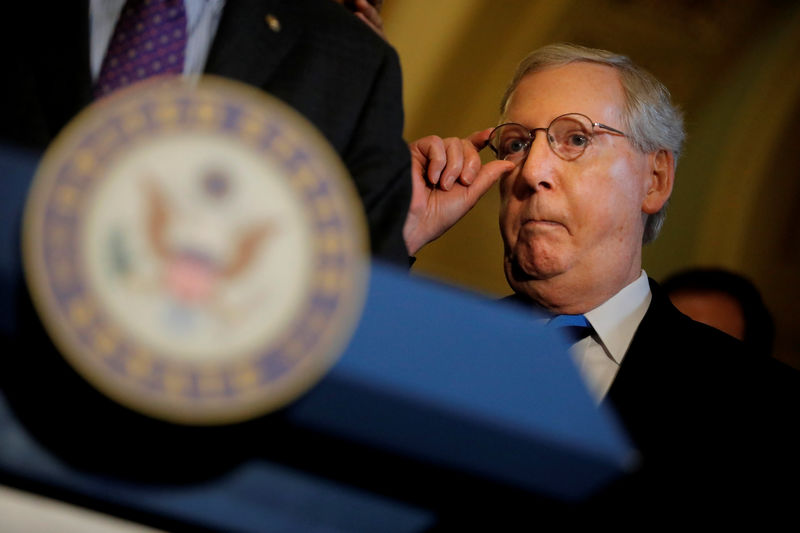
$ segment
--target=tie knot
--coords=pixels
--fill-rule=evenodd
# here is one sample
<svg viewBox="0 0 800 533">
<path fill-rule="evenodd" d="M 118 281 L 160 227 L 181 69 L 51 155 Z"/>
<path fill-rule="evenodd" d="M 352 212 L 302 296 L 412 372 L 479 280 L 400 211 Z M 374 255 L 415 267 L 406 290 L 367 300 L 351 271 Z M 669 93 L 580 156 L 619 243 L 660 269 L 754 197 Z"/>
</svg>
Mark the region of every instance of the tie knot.
<svg viewBox="0 0 800 533">
<path fill-rule="evenodd" d="M 592 334 L 593 328 L 583 314 L 577 315 L 557 315 L 548 321 L 547 328 L 555 328 L 568 337 L 572 342 L 576 342 Z"/>
<path fill-rule="evenodd" d="M 573 315 L 568 315 L 557 315 L 550 319 L 547 324 L 548 327 L 567 327 L 571 326 L 576 327 L 590 327 L 589 322 L 583 314 Z"/>
</svg>

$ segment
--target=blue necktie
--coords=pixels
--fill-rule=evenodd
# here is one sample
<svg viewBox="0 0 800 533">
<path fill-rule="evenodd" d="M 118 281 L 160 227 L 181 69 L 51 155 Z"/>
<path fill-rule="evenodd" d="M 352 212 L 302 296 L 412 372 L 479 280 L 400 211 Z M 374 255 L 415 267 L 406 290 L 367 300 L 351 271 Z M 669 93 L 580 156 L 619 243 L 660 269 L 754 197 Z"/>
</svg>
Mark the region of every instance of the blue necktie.
<svg viewBox="0 0 800 533">
<path fill-rule="evenodd" d="M 592 334 L 593 328 L 583 314 L 578 315 L 557 315 L 548 321 L 546 327 L 551 328 L 555 328 L 562 333 L 573 343 L 578 341 Z"/>
</svg>

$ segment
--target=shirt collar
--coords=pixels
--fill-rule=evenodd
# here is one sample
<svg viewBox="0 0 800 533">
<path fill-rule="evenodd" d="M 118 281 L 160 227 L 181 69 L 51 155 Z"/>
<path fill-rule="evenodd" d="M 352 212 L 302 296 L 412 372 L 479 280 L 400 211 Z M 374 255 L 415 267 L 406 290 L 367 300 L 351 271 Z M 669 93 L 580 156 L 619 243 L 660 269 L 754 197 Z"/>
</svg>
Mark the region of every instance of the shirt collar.
<svg viewBox="0 0 800 533">
<path fill-rule="evenodd" d="M 652 296 L 647 275 L 643 270 L 641 275 L 611 298 L 596 308 L 586 313 L 585 316 L 593 328 L 601 344 L 609 355 L 617 364 L 621 364 L 623 358 L 641 321 L 649 306 Z"/>
</svg>

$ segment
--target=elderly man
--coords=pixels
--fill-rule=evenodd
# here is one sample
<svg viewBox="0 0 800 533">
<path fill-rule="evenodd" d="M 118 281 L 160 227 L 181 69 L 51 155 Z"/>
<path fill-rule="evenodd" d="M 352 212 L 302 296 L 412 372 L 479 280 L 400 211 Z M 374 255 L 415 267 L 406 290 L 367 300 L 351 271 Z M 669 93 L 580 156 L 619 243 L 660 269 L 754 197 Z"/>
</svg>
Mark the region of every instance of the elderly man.
<svg viewBox="0 0 800 533">
<path fill-rule="evenodd" d="M 784 422 L 774 408 L 794 397 L 784 385 L 796 380 L 772 362 L 751 359 L 738 342 L 677 312 L 658 285 L 642 271 L 642 245 L 656 237 L 674 184 L 675 168 L 684 136 L 680 116 L 663 84 L 622 55 L 570 45 L 551 45 L 535 51 L 523 60 L 502 100 L 500 125 L 462 140 L 428 137 L 411 144 L 414 195 L 403 235 L 411 255 L 453 225 L 498 178 L 501 192 L 500 228 L 504 244 L 504 270 L 516 301 L 558 316 L 553 323 L 563 320 L 584 324 L 585 337 L 577 341 L 572 350 L 592 392 L 598 400 L 612 403 L 642 455 L 643 470 L 626 497 L 653 502 L 652 495 L 674 490 L 682 502 L 707 503 L 709 493 L 751 497 L 753 480 L 772 480 L 786 465 L 780 452 Z M 488 145 L 499 159 L 481 167 L 477 151 Z M 753 456 L 768 450 L 779 455 Z"/>
</svg>

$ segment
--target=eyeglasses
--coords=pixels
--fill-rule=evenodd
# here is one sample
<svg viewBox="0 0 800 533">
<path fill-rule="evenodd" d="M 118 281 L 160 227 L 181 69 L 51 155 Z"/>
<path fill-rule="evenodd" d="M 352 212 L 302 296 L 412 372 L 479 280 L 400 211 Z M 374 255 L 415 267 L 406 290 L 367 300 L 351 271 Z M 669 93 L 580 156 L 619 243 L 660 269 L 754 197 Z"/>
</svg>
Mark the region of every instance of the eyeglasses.
<svg viewBox="0 0 800 533">
<path fill-rule="evenodd" d="M 565 160 L 570 161 L 580 157 L 591 143 L 598 128 L 627 137 L 625 133 L 609 126 L 595 122 L 585 115 L 577 113 L 570 113 L 556 117 L 547 128 L 536 128 L 530 129 L 518 123 L 507 123 L 496 127 L 490 134 L 487 145 L 494 151 L 498 159 L 521 163 L 526 159 L 537 131 L 544 131 L 549 145 L 555 154 Z"/>
</svg>

